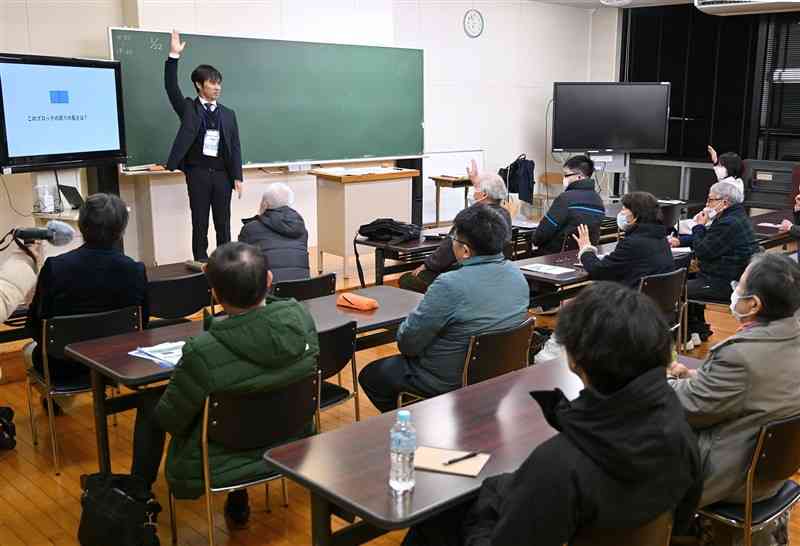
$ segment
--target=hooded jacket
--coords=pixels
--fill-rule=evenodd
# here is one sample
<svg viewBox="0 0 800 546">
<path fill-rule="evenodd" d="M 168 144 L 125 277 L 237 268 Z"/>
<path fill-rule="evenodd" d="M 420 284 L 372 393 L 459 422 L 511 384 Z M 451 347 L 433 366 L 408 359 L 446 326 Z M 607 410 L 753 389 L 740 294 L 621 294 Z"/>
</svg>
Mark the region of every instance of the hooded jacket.
<svg viewBox="0 0 800 546">
<path fill-rule="evenodd" d="M 264 213 L 255 217 L 244 225 L 239 235 L 239 241 L 253 245 L 259 248 L 266 258 L 273 275 L 273 283 L 291 280 L 305 279 L 310 277 L 308 250 L 308 233 L 302 217 L 295 210 L 288 206 L 271 209 L 266 209 Z"/>
<path fill-rule="evenodd" d="M 200 442 L 204 401 L 209 394 L 220 392 L 267 392 L 304 377 L 315 369 L 319 348 L 314 322 L 307 309 L 294 300 L 268 297 L 266 306 L 221 320 L 213 319 L 207 322 L 206 332 L 186 342 L 181 360 L 175 368 L 172 378 L 154 411 L 161 427 L 172 435 L 166 462 L 166 478 L 176 498 L 196 498 L 203 493 L 203 478 Z M 221 446 L 211 443 L 209 449 L 212 484 L 226 484 L 265 474 L 266 468 L 262 459 L 263 449 L 227 453 Z M 281 415 L 263 416 L 265 427 L 271 419 L 280 419 Z"/>
<path fill-rule="evenodd" d="M 615 393 L 606 396 L 590 388 L 584 389 L 575 401 L 569 402 L 560 390 L 532 392 L 549 424 L 560 432 L 535 449 L 516 472 L 487 479 L 475 504 L 465 522 L 465 544 L 503 546 L 534 543 L 538 546 L 560 546 L 570 542 L 579 528 L 628 528 L 642 525 L 666 511 L 675 510 L 675 531 L 683 530 L 696 508 L 701 494 L 702 480 L 697 442 L 678 399 L 666 381 L 664 368 L 657 367 L 643 374 Z"/>
<path fill-rule="evenodd" d="M 590 178 L 573 182 L 559 195 L 555 199 L 534 233 L 533 243 L 537 248 L 540 255 L 560 252 L 564 249 L 577 248 L 571 236 L 576 233 L 579 225 L 584 224 L 588 226 L 591 242 L 595 245 L 599 244 L 601 223 L 605 215 L 605 208 L 601 197 L 595 190 L 595 181 Z"/>
<path fill-rule="evenodd" d="M 580 261 L 592 280 L 604 280 L 615 281 L 638 290 L 641 279 L 646 276 L 657 274 L 669 273 L 675 270 L 674 261 L 670 246 L 666 239 L 666 230 L 662 224 L 637 224 L 630 227 L 612 252 L 603 258 L 599 258 L 595 252 L 586 251 L 580 254 Z"/>
</svg>

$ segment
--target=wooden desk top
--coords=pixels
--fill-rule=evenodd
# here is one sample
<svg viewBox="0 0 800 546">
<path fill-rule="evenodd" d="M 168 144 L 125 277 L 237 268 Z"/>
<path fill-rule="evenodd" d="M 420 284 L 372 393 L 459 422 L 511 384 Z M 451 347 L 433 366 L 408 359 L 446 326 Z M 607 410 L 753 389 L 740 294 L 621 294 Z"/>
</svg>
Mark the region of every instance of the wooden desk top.
<svg viewBox="0 0 800 546">
<path fill-rule="evenodd" d="M 773 228 L 757 225 L 760 223 L 780 224 L 783 219 L 788 219 L 793 221 L 793 212 L 790 208 L 786 210 L 774 211 L 750 217 L 753 229 L 756 234 L 758 242 L 768 248 L 780 245 L 792 241 L 792 236 L 787 232 L 780 232 L 777 228 Z"/>
<path fill-rule="evenodd" d="M 165 342 L 186 340 L 203 332 L 201 320 L 67 345 L 65 351 L 67 355 L 117 382 L 127 386 L 140 386 L 168 379 L 172 374 L 172 368 L 164 368 L 149 360 L 128 355 L 133 350 Z M 336 295 L 322 297 L 302 302 L 309 310 L 319 331 L 324 331 L 353 320 L 357 321 L 357 332 L 361 333 L 398 324 L 415 308 L 423 295 L 389 286 L 377 286 L 352 291 L 379 300 L 380 308 L 370 312 L 364 312 L 340 308 L 335 305 Z"/>
<path fill-rule="evenodd" d="M 419 171 L 411 169 L 394 168 L 393 172 L 378 173 L 372 174 L 334 174 L 320 170 L 313 170 L 308 173 L 317 176 L 315 177 L 344 184 L 357 183 L 408 178 L 421 175 Z"/>
<path fill-rule="evenodd" d="M 147 275 L 148 281 L 158 281 L 183 277 L 189 276 L 201 273 L 190 268 L 183 262 L 179 262 L 149 267 L 147 269 Z"/>
<path fill-rule="evenodd" d="M 432 180 L 440 187 L 444 187 L 459 188 L 472 186 L 471 180 L 467 177 L 441 175 L 437 176 L 429 176 L 428 178 Z"/>
<path fill-rule="evenodd" d="M 558 275 L 554 275 L 521 269 L 521 271 L 526 278 L 533 281 L 541 282 L 557 286 L 561 286 L 580 283 L 589 280 L 589 276 L 583 268 L 575 265 L 578 261 L 578 250 L 565 251 L 565 252 L 536 257 L 512 262 L 516 265 L 521 268 L 526 265 L 533 264 L 543 264 L 569 268 L 573 270 L 571 274 Z M 612 252 L 618 243 L 615 242 L 599 245 L 598 250 L 599 254 L 606 254 Z"/>
<path fill-rule="evenodd" d="M 417 445 L 492 453 L 488 463 L 476 478 L 421 471 L 416 471 L 416 488 L 399 503 L 391 496 L 388 485 L 389 465 L 389 431 L 396 418 L 394 411 L 328 432 L 269 450 L 265 455 L 265 460 L 293 480 L 378 527 L 385 529 L 396 529 L 408 527 L 475 495 L 485 478 L 502 473 L 515 471 L 533 450 L 556 433 L 546 422 L 538 404 L 529 395 L 530 391 L 560 388 L 568 398 L 575 399 L 582 388 L 582 383 L 563 362 L 555 361 L 537 365 L 417 403 L 409 407 L 417 434 Z M 678 358 L 692 368 L 700 363 Z"/>
</svg>

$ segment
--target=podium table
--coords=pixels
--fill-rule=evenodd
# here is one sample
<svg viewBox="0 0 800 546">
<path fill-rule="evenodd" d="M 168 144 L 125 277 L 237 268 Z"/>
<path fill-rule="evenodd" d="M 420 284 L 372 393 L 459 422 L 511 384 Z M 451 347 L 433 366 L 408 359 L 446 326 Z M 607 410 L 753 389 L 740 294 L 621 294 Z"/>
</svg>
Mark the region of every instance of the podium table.
<svg viewBox="0 0 800 546">
<path fill-rule="evenodd" d="M 317 196 L 318 264 L 319 273 L 323 272 L 323 258 L 325 253 L 336 255 L 344 259 L 343 274 L 344 278 L 350 278 L 348 267 L 348 259 L 354 255 L 354 239 L 360 226 L 379 218 L 391 218 L 404 222 L 411 222 L 411 213 L 412 177 L 419 175 L 419 171 L 411 169 L 391 168 L 380 168 L 370 174 L 363 169 L 322 169 L 311 171 L 316 177 Z"/>
</svg>

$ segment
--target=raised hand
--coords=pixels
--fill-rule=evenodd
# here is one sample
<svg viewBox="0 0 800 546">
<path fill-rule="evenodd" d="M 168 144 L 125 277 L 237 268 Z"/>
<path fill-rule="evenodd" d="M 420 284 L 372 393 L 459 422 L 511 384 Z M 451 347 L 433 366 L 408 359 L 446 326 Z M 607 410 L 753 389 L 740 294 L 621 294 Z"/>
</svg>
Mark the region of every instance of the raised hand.
<svg viewBox="0 0 800 546">
<path fill-rule="evenodd" d="M 577 236 L 576 233 L 572 235 L 573 239 L 577 242 L 580 250 L 591 245 L 588 227 L 582 224 L 578 226 Z"/>
<path fill-rule="evenodd" d="M 187 43 L 180 40 L 180 36 L 177 30 L 173 30 L 171 34 L 170 53 L 176 55 L 180 55 L 185 47 Z"/>
<path fill-rule="evenodd" d="M 707 149 L 711 160 L 714 165 L 716 165 L 718 161 L 718 155 L 715 149 L 710 145 L 708 145 Z"/>
<path fill-rule="evenodd" d="M 467 168 L 467 174 L 470 179 L 473 183 L 477 180 L 479 173 L 476 162 L 473 158 L 471 161 L 470 159 L 470 164 Z"/>
</svg>

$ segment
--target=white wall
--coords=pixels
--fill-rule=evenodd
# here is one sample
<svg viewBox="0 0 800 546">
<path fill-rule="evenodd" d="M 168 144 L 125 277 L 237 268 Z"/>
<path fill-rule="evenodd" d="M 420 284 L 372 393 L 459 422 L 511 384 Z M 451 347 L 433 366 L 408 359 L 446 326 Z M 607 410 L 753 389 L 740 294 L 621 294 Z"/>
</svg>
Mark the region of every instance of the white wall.
<svg viewBox="0 0 800 546">
<path fill-rule="evenodd" d="M 496 170 L 524 152 L 537 163 L 537 175 L 542 172 L 545 153 L 544 115 L 554 80 L 615 80 L 618 26 L 616 9 L 591 10 L 520 0 L 99 0 L 0 0 L 0 50 L 47 54 L 104 57 L 108 56 L 107 27 L 126 24 L 141 27 L 298 40 L 326 41 L 421 48 L 425 49 L 425 147 L 428 152 L 483 149 L 486 168 Z M 29 211 L 32 201 L 29 175 L 5 176 L 16 205 Z M 476 39 L 467 38 L 462 29 L 463 12 L 474 7 L 482 12 L 486 23 L 483 35 Z M 0 229 L 24 222 L 10 211 L 4 191 L 0 190 Z M 459 192 L 453 192 L 450 198 L 459 200 Z"/>
</svg>

